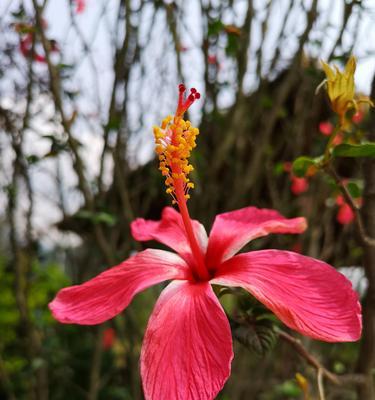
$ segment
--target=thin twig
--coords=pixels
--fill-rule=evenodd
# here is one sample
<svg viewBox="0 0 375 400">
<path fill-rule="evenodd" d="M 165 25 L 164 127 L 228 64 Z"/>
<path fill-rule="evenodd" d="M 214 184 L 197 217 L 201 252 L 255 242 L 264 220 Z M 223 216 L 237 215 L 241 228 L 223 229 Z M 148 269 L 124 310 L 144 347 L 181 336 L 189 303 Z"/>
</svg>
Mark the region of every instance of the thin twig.
<svg viewBox="0 0 375 400">
<path fill-rule="evenodd" d="M 318 371 L 321 376 L 321 378 L 318 377 L 318 385 L 319 383 L 319 379 L 323 380 L 324 376 L 327 380 L 336 385 L 346 385 L 353 384 L 359 386 L 366 384 L 366 377 L 362 374 L 347 374 L 339 376 L 325 368 L 318 359 L 307 350 L 303 345 L 300 340 L 296 338 L 284 331 L 277 329 L 278 336 L 291 345 L 297 352 L 300 356 L 306 360 L 308 364 Z M 320 394 L 322 393 L 319 388 Z"/>
<path fill-rule="evenodd" d="M 319 394 L 320 400 L 325 400 L 324 386 L 323 379 L 323 370 L 320 368 L 317 373 L 317 379 Z"/>
<path fill-rule="evenodd" d="M 326 369 L 315 356 L 308 352 L 308 351 L 303 345 L 300 340 L 296 338 L 284 331 L 278 329 L 278 334 L 280 338 L 292 345 L 299 355 L 304 358 L 307 362 L 309 364 L 318 371 L 321 371 L 321 374 L 325 377 L 331 382 L 336 385 L 340 385 L 340 378 L 335 374 Z"/>
</svg>

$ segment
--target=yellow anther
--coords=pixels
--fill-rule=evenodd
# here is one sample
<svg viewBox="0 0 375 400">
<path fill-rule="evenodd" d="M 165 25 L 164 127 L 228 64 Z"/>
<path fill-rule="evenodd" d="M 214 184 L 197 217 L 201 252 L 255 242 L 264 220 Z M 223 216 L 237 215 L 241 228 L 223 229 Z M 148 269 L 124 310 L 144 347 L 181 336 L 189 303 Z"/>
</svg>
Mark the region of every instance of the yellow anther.
<svg viewBox="0 0 375 400">
<path fill-rule="evenodd" d="M 177 147 L 173 145 L 168 145 L 166 149 L 166 151 L 171 152 L 173 152 L 177 150 Z"/>
<path fill-rule="evenodd" d="M 164 129 L 166 128 L 171 121 L 173 117 L 169 115 L 169 116 L 166 117 L 162 122 L 161 128 Z"/>
<path fill-rule="evenodd" d="M 159 155 L 163 153 L 164 150 L 162 145 L 158 144 L 159 145 L 155 146 L 155 150 L 158 155 L 159 153 Z"/>
<path fill-rule="evenodd" d="M 188 174 L 195 169 L 194 168 L 190 163 L 188 166 L 187 164 L 184 168 L 184 172 L 187 174 Z"/>
<path fill-rule="evenodd" d="M 186 127 L 186 123 L 185 121 L 181 119 L 179 123 L 179 126 L 183 129 L 181 130 L 186 130 L 187 126 Z"/>
<path fill-rule="evenodd" d="M 196 128 L 192 127 L 190 121 L 185 121 L 181 118 L 175 118 L 168 116 L 162 122 L 161 127 L 153 127 L 155 142 L 155 150 L 158 156 L 160 162 L 159 169 L 165 178 L 166 193 L 171 194 L 175 202 L 175 184 L 177 179 L 183 183 L 184 191 L 186 200 L 191 197 L 186 193 L 195 186 L 188 177 L 189 173 L 194 170 L 193 166 L 189 163 L 189 158 L 192 150 L 196 145 L 195 140 L 200 131 Z"/>
</svg>

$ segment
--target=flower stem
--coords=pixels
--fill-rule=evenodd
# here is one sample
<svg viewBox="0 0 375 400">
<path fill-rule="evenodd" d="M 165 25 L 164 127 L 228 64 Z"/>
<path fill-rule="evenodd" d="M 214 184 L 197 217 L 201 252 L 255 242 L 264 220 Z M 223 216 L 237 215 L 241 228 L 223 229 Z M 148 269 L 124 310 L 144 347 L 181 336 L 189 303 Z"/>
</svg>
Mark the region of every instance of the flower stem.
<svg viewBox="0 0 375 400">
<path fill-rule="evenodd" d="M 333 145 L 334 140 L 341 128 L 341 123 L 340 125 L 336 125 L 328 141 L 324 154 L 324 162 L 327 162 L 330 158 L 330 151 Z"/>
</svg>

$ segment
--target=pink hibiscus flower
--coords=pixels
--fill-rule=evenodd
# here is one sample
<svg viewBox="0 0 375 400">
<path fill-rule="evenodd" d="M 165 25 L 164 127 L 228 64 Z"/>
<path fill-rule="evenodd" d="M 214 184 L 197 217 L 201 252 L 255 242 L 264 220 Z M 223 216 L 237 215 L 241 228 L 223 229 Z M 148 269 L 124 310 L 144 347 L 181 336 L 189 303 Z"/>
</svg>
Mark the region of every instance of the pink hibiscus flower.
<svg viewBox="0 0 375 400">
<path fill-rule="evenodd" d="M 233 356 L 231 332 L 228 320 L 210 285 L 242 287 L 273 311 L 287 326 L 307 336 L 328 342 L 355 341 L 361 336 L 361 311 L 357 296 L 347 279 L 326 263 L 290 251 L 263 250 L 237 254 L 249 241 L 273 233 L 302 233 L 307 226 L 304 218 L 287 219 L 276 211 L 251 207 L 217 215 L 208 238 L 205 229 L 198 221 L 190 219 L 187 207 L 188 192 L 194 186 L 187 176 L 193 167 L 187 162 L 198 131 L 181 117 L 199 95 L 194 88 L 184 102 L 185 87 L 181 84 L 179 103 L 175 116 L 164 120 L 161 127 L 154 130 L 162 173 L 166 178 L 167 190 L 179 207 L 180 213 L 170 207 L 165 207 L 160 221 L 137 219 L 131 224 L 131 232 L 137 241 L 155 240 L 169 247 L 176 252 L 148 248 L 83 284 L 62 289 L 49 305 L 54 317 L 61 322 L 87 325 L 98 324 L 112 318 L 125 309 L 137 293 L 151 286 L 167 280 L 173 280 L 162 292 L 151 315 L 145 335 L 141 353 L 141 372 L 144 392 L 146 400 L 211 400 L 215 397 L 229 377 Z"/>
</svg>

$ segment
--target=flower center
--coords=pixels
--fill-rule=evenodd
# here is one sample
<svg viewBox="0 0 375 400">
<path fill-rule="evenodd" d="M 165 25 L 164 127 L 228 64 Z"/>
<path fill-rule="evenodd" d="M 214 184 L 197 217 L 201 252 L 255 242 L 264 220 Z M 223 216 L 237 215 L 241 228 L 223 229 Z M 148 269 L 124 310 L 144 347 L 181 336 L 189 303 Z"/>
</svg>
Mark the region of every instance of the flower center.
<svg viewBox="0 0 375 400">
<path fill-rule="evenodd" d="M 196 137 L 199 133 L 198 129 L 192 126 L 190 122 L 183 119 L 184 114 L 194 101 L 200 98 L 199 92 L 194 88 L 190 89 L 190 94 L 185 98 L 186 87 L 182 83 L 179 87 L 179 97 L 176 112 L 174 116 L 169 116 L 162 121 L 161 127 L 154 127 L 155 146 L 155 150 L 159 157 L 160 164 L 159 169 L 165 178 L 166 192 L 171 195 L 173 199 L 173 203 L 178 205 L 183 221 L 185 229 L 196 264 L 192 266 L 194 276 L 200 280 L 208 280 L 210 276 L 204 262 L 204 257 L 196 239 L 186 203 L 190 197 L 189 190 L 194 188 L 194 184 L 190 180 L 188 176 L 194 168 L 189 162 L 192 149 L 196 147 Z"/>
</svg>

